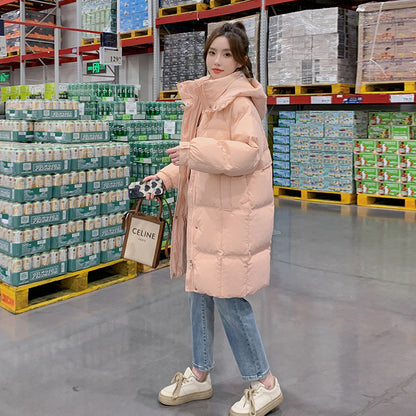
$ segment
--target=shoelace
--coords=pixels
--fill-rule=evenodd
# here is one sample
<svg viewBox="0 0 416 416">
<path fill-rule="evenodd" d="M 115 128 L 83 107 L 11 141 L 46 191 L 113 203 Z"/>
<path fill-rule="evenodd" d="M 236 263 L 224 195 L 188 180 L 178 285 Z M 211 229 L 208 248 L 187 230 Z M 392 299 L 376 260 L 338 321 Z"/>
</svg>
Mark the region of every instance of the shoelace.
<svg viewBox="0 0 416 416">
<path fill-rule="evenodd" d="M 176 399 L 178 396 L 183 383 L 186 380 L 183 374 L 179 372 L 175 374 L 175 375 L 171 381 L 171 383 L 176 383 L 175 390 L 174 388 L 173 395 L 173 399 Z"/>
<path fill-rule="evenodd" d="M 250 407 L 249 414 L 249 416 L 256 416 L 256 412 L 254 400 L 254 397 L 257 392 L 257 390 L 250 386 L 250 388 L 244 390 L 245 403 L 244 406 L 248 403 Z"/>
</svg>

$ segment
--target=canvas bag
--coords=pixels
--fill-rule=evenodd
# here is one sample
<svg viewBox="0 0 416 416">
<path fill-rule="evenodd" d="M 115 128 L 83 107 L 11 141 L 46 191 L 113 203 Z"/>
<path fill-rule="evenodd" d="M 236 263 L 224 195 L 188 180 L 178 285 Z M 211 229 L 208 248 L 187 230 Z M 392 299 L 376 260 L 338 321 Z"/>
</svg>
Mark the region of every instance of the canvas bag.
<svg viewBox="0 0 416 416">
<path fill-rule="evenodd" d="M 148 215 L 140 211 L 142 203 L 144 198 L 138 199 L 135 210 L 130 210 L 124 215 L 122 227 L 126 230 L 121 256 L 126 259 L 130 260 L 155 268 L 158 266 L 160 259 L 161 247 L 163 239 L 164 228 L 167 223 L 162 217 L 163 202 L 161 198 L 157 196 L 155 197 L 159 204 L 159 211 L 157 216 Z M 165 248 L 166 256 L 168 258 L 168 244 L 170 233 L 169 234 Z M 167 204 L 169 211 L 172 224 L 172 216 L 169 204 Z"/>
</svg>

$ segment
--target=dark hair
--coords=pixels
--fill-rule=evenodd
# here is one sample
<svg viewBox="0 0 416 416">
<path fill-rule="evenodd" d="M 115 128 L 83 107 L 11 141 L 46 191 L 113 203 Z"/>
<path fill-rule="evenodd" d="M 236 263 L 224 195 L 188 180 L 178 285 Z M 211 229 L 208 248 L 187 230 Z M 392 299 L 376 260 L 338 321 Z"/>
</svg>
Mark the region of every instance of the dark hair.
<svg viewBox="0 0 416 416">
<path fill-rule="evenodd" d="M 213 41 L 218 37 L 223 36 L 228 39 L 233 57 L 241 66 L 239 68 L 247 78 L 253 78 L 252 64 L 248 56 L 249 48 L 249 42 L 244 25 L 240 22 L 236 22 L 234 23 L 226 23 L 214 30 L 206 41 L 204 52 L 204 61 L 206 62 L 208 51 Z"/>
</svg>

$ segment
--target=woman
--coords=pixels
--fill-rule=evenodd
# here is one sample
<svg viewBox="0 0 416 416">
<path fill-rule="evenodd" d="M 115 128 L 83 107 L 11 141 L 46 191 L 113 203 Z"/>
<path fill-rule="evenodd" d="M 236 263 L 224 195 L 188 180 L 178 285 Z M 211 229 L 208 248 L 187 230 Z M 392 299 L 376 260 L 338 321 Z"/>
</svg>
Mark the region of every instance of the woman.
<svg viewBox="0 0 416 416">
<path fill-rule="evenodd" d="M 172 163 L 144 181 L 160 177 L 166 189 L 178 187 L 178 195 L 173 228 L 171 263 L 171 277 L 178 277 L 186 273 L 186 290 L 189 294 L 191 315 L 193 350 L 193 365 L 182 374 L 177 373 L 169 386 L 159 392 L 159 401 L 166 405 L 177 405 L 195 400 L 207 399 L 212 396 L 210 372 L 214 366 L 213 354 L 214 304 L 220 314 L 229 342 L 243 378 L 252 382 L 240 401 L 232 405 L 231 416 L 250 415 L 263 416 L 280 404 L 283 398 L 277 379 L 271 373 L 251 307 L 244 297 L 270 284 L 270 251 L 274 213 L 271 158 L 261 121 L 266 112 L 266 97 L 261 86 L 253 77 L 248 52 L 248 39 L 242 23 L 226 24 L 213 32 L 207 41 L 204 56 L 209 75 L 200 79 L 177 84 L 180 95 L 185 104 L 180 145 L 167 150 Z"/>
</svg>

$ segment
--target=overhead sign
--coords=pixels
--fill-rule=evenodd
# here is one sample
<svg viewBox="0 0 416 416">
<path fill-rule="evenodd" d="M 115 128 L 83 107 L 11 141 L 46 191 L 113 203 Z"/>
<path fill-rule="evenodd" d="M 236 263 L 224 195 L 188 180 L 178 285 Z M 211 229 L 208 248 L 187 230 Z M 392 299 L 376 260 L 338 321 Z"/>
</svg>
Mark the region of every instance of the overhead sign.
<svg viewBox="0 0 416 416">
<path fill-rule="evenodd" d="M 86 66 L 87 71 L 87 75 L 92 75 L 106 73 L 107 69 L 105 64 L 100 64 L 100 62 L 89 62 L 91 63 L 87 63 L 87 68 Z"/>
</svg>

